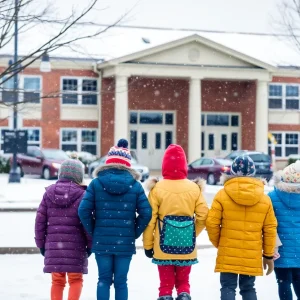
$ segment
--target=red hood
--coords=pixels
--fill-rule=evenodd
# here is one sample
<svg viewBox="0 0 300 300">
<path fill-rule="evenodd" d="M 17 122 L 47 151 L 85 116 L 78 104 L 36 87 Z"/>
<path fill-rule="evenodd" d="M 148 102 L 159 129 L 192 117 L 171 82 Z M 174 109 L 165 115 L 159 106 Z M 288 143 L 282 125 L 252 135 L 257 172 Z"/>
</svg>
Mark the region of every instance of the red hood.
<svg viewBox="0 0 300 300">
<path fill-rule="evenodd" d="M 187 178 L 187 162 L 185 153 L 182 147 L 178 145 L 172 144 L 166 149 L 163 159 L 162 166 L 162 172 L 164 179 L 178 180 Z"/>
</svg>

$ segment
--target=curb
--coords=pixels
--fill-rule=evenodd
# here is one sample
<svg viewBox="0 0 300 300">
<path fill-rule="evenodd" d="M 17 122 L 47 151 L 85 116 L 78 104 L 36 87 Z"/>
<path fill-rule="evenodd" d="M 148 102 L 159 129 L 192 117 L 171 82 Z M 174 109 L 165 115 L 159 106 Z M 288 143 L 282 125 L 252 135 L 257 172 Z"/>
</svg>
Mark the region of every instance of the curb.
<svg viewBox="0 0 300 300">
<path fill-rule="evenodd" d="M 0 213 L 3 212 L 36 212 L 37 210 L 37 208 L 16 208 L 2 207 L 4 208 L 0 207 Z"/>
<path fill-rule="evenodd" d="M 0 255 L 9 254 L 13 255 L 22 254 L 40 254 L 39 248 L 33 247 L 0 247 Z M 197 245 L 197 249 L 210 249 L 215 247 L 212 245 Z M 144 249 L 143 246 L 136 246 L 137 251 L 138 250 L 142 250 Z"/>
</svg>

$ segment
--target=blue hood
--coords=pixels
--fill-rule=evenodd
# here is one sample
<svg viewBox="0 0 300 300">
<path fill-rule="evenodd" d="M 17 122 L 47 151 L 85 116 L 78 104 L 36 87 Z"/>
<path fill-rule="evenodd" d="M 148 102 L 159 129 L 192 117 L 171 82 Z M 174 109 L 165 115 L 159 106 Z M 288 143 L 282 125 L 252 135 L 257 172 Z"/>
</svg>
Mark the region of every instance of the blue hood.
<svg viewBox="0 0 300 300">
<path fill-rule="evenodd" d="M 127 193 L 133 186 L 135 182 L 140 178 L 140 174 L 134 170 L 125 166 L 118 164 L 109 164 L 103 166 L 96 170 L 98 178 L 105 190 L 110 194 L 120 195 Z"/>
<path fill-rule="evenodd" d="M 300 195 L 299 193 L 295 193 L 289 192 L 285 190 L 278 189 L 278 187 L 275 187 L 275 191 L 280 200 L 289 208 L 295 210 L 300 211 Z"/>
</svg>

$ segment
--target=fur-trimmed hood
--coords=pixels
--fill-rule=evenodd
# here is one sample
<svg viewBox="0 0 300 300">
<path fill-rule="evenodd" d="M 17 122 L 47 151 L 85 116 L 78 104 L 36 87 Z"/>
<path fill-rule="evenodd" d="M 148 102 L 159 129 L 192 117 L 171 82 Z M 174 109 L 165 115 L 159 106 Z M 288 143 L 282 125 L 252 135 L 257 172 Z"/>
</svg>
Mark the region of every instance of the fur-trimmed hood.
<svg viewBox="0 0 300 300">
<path fill-rule="evenodd" d="M 141 178 L 141 174 L 137 171 L 124 165 L 118 164 L 105 164 L 107 165 L 103 165 L 96 168 L 93 173 L 93 177 L 97 177 L 99 173 L 106 170 L 115 169 L 127 171 L 130 173 L 135 180 L 140 180 Z"/>
<path fill-rule="evenodd" d="M 279 171 L 274 174 L 274 184 L 276 188 L 276 189 L 289 193 L 293 193 L 300 194 L 300 184 L 292 183 L 288 183 L 284 182 L 281 180 L 282 176 L 281 177 L 282 171 Z"/>
<path fill-rule="evenodd" d="M 157 177 L 153 177 L 149 179 L 148 179 L 145 184 L 145 188 L 149 191 L 151 191 L 159 181 L 159 178 Z M 201 192 L 203 192 L 205 188 L 206 182 L 204 179 L 200 178 L 195 178 L 197 179 L 191 180 L 199 186 Z"/>
<path fill-rule="evenodd" d="M 300 184 L 288 183 L 282 181 L 281 178 L 281 171 L 275 173 L 274 178 L 274 183 L 275 187 L 274 192 L 278 197 L 285 205 L 287 207 L 294 210 L 300 211 Z M 272 192 L 270 195 L 272 199 Z"/>
</svg>

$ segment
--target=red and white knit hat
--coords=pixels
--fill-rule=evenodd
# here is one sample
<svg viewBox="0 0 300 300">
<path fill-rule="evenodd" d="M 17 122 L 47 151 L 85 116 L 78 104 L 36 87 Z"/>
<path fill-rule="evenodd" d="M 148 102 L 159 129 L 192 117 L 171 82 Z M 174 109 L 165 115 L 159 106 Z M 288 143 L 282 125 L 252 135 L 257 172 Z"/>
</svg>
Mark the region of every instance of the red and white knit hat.
<svg viewBox="0 0 300 300">
<path fill-rule="evenodd" d="M 120 164 L 124 165 L 128 167 L 131 167 L 131 155 L 129 150 L 128 149 L 128 141 L 125 139 L 120 139 L 117 144 L 117 146 L 115 146 L 111 147 L 108 153 L 106 161 L 106 164 Z"/>
</svg>

